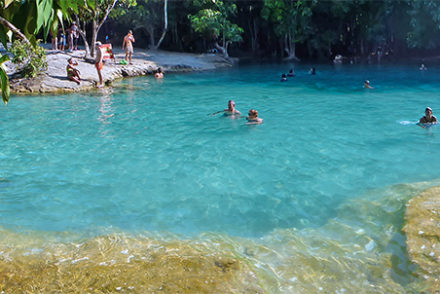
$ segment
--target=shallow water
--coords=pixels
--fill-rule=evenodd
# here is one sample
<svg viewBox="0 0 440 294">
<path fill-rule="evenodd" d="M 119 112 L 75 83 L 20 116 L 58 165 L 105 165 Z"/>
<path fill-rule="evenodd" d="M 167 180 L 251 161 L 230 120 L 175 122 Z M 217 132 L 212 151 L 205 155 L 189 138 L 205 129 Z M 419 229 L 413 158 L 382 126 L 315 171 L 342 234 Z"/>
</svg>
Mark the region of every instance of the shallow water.
<svg viewBox="0 0 440 294">
<path fill-rule="evenodd" d="M 156 275 L 148 278 L 148 286 L 108 284 L 107 291 L 154 291 L 167 284 L 169 293 L 185 288 L 188 293 L 215 291 L 219 292 L 314 293 L 321 290 L 325 293 L 401 293 L 419 291 L 422 283 L 407 258 L 404 235 L 400 232 L 406 201 L 428 187 L 439 184 L 440 172 L 435 167 L 440 165 L 440 126 L 425 130 L 415 125 L 428 104 L 435 112 L 440 108 L 438 75 L 440 71 L 433 68 L 420 73 L 415 66 L 319 66 L 317 76 L 308 76 L 306 66 L 296 67 L 297 76 L 284 83 L 279 83 L 279 76 L 289 65 L 240 66 L 230 70 L 167 76 L 163 82 L 148 78 L 129 79 L 116 83 L 113 89 L 67 96 L 13 97 L 10 104 L 1 110 L 0 139 L 0 225 L 3 229 L 0 247 L 0 271 L 11 272 L 17 263 L 24 265 L 20 276 L 32 275 L 33 263 L 52 265 L 54 272 L 100 273 L 102 281 L 115 281 L 114 272 L 120 270 L 131 271 L 132 283 L 144 279 L 140 276 L 147 265 L 154 268 Z M 243 115 L 251 108 L 257 108 L 265 124 L 249 127 L 243 119 L 235 119 L 209 114 L 225 108 L 228 99 L 234 99 Z M 195 274 L 178 267 L 188 255 L 198 259 L 187 268 L 197 269 Z M 170 254 L 179 260 L 174 263 L 150 261 L 154 254 L 166 260 Z M 76 284 L 77 290 L 104 287 L 84 281 Z M 172 271 L 182 283 L 166 281 L 160 276 Z M 375 89 L 366 91 L 361 85 L 368 78 Z M 219 262 L 219 258 L 230 258 L 231 269 Z M 230 288 L 223 288 L 223 281 L 235 281 Z M 151 243 L 164 250 L 153 254 Z M 112 249 L 103 251 L 99 244 L 108 244 Z M 200 261 L 200 255 L 212 258 Z"/>
</svg>

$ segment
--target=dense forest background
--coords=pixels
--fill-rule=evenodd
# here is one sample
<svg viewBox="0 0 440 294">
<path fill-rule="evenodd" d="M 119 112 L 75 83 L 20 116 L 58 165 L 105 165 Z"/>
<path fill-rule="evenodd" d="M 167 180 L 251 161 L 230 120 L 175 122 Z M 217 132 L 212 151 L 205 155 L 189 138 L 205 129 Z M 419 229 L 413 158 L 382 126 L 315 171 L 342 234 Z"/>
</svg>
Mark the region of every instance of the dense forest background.
<svg viewBox="0 0 440 294">
<path fill-rule="evenodd" d="M 99 34 L 98 39 L 105 40 L 106 35 L 115 45 L 122 43 L 122 39 L 127 30 L 132 29 L 136 38 L 136 46 L 143 48 L 157 48 L 157 43 L 161 36 L 166 32 L 160 43 L 160 49 L 201 53 L 226 49 L 230 56 L 260 58 L 312 59 L 317 60 L 334 59 L 337 54 L 351 60 L 364 59 L 390 59 L 419 56 L 432 56 L 437 55 L 440 44 L 440 1 L 418 0 L 384 0 L 380 1 L 360 0 L 327 0 L 323 1 L 313 0 L 184 0 L 138 0 L 130 5 L 120 1 L 114 8 Z M 165 18 L 167 22 L 165 31 Z"/>
</svg>

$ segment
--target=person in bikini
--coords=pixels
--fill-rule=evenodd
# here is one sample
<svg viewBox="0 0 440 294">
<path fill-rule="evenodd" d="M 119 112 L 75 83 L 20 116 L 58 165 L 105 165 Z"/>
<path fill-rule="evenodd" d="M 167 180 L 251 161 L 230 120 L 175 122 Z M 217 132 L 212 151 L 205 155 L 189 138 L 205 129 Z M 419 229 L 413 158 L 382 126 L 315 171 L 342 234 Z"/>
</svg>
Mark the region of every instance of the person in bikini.
<svg viewBox="0 0 440 294">
<path fill-rule="evenodd" d="M 437 118 L 433 115 L 432 114 L 432 109 L 429 107 L 428 106 L 425 110 L 425 116 L 424 116 L 420 119 L 419 124 L 425 125 L 426 124 L 436 124 L 438 123 Z"/>
<path fill-rule="evenodd" d="M 79 85 L 81 82 L 80 73 L 81 72 L 77 69 L 73 67 L 78 65 L 77 61 L 73 58 L 69 58 L 68 60 L 68 64 L 66 68 L 67 74 L 67 78 L 75 82 Z"/>
<path fill-rule="evenodd" d="M 247 124 L 259 124 L 263 123 L 263 119 L 258 117 L 258 111 L 254 109 L 250 109 L 252 110 L 249 110 L 248 117 L 246 118 L 247 120 Z"/>
<path fill-rule="evenodd" d="M 98 41 L 98 42 L 95 43 L 96 48 L 96 52 L 95 67 L 96 67 L 99 79 L 99 82 L 97 86 L 99 88 L 103 87 L 103 79 L 101 71 L 103 68 L 103 53 L 101 49 L 102 43 Z"/>
<path fill-rule="evenodd" d="M 131 30 L 129 30 L 128 34 L 125 36 L 123 41 L 122 48 L 123 49 L 125 48 L 126 55 L 125 56 L 125 60 L 131 64 L 132 64 L 132 55 L 134 50 L 133 49 L 133 44 L 135 41 L 133 34 Z"/>
</svg>

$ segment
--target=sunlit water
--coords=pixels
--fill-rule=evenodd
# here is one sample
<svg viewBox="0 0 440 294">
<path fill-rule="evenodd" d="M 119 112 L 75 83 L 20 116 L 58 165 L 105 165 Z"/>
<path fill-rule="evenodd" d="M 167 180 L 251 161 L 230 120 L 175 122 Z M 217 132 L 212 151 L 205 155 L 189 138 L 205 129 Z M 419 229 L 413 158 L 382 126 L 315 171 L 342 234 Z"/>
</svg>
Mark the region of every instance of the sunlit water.
<svg viewBox="0 0 440 294">
<path fill-rule="evenodd" d="M 0 225 L 3 229 L 0 252 L 9 262 L 31 254 L 44 259 L 79 260 L 81 264 L 102 264 L 122 254 L 124 263 L 148 257 L 151 242 L 183 242 L 175 250 L 178 256 L 184 246 L 203 246 L 203 252 L 221 252 L 244 263 L 262 291 L 269 293 L 350 293 L 356 292 L 379 293 L 418 291 L 420 278 L 415 274 L 416 269 L 407 259 L 404 236 L 401 232 L 406 201 L 426 188 L 439 183 L 440 175 L 440 126 L 422 130 L 416 123 L 428 105 L 440 114 L 438 70 L 432 67 L 426 72 L 419 72 L 416 66 L 317 66 L 317 76 L 309 76 L 305 65 L 296 67 L 297 76 L 284 83 L 279 82 L 280 73 L 289 69 L 289 65 L 241 66 L 224 71 L 169 75 L 162 81 L 146 78 L 129 79 L 116 83 L 113 89 L 63 96 L 13 97 L 9 105 L 0 110 Z M 83 244 L 112 236 L 124 239 L 110 255 L 99 261 L 96 252 L 73 250 L 69 244 Z M 261 125 L 247 126 L 245 119 L 231 119 L 220 114 L 208 115 L 227 107 L 228 99 L 234 99 L 242 114 L 255 107 L 265 122 Z M 369 79 L 375 90 L 362 89 L 364 79 Z M 246 276 L 242 284 L 254 283 Z M 134 253 L 126 260 L 129 248 Z M 220 292 L 236 292 L 220 288 Z"/>
</svg>

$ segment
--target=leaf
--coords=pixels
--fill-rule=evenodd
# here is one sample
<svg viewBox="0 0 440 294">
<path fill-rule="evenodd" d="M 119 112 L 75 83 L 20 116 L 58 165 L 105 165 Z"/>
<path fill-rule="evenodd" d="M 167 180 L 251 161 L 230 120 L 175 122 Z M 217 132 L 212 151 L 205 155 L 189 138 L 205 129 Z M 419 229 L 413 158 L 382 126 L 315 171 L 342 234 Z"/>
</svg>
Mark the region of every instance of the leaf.
<svg viewBox="0 0 440 294">
<path fill-rule="evenodd" d="M 7 33 L 3 26 L 0 25 L 0 41 L 6 49 L 7 47 L 7 43 L 8 39 L 7 37 Z"/>
<path fill-rule="evenodd" d="M 14 0 L 4 0 L 4 8 L 5 10 L 8 6 L 14 2 Z"/>
<path fill-rule="evenodd" d="M 9 100 L 10 96 L 10 92 L 9 79 L 3 66 L 2 64 L 0 67 L 0 72 L 1 90 L 2 98 L 4 103 L 7 104 Z M 4 55 L 2 58 L 3 59 Z"/>
</svg>

